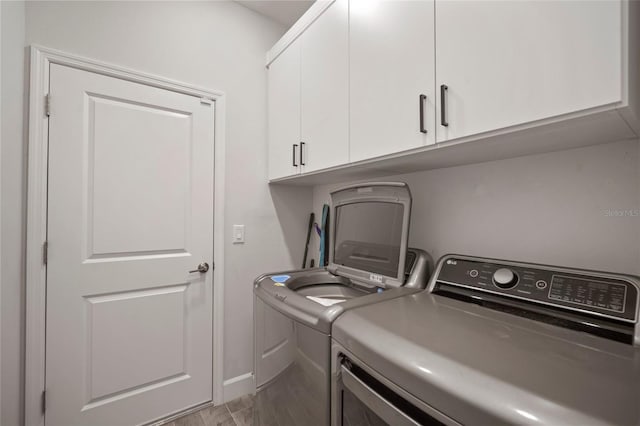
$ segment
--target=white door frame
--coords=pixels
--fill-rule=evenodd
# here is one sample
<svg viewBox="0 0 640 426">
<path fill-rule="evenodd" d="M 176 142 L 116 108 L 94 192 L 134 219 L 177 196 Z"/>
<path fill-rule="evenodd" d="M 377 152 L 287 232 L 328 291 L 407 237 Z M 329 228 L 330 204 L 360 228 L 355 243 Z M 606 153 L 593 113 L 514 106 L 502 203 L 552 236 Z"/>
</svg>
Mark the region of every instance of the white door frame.
<svg viewBox="0 0 640 426">
<path fill-rule="evenodd" d="M 225 96 L 223 92 L 210 90 L 148 74 L 34 45 L 30 47 L 30 73 L 27 220 L 26 270 L 26 333 L 25 356 L 25 426 L 44 425 L 42 393 L 45 387 L 46 289 L 46 266 L 43 261 L 43 246 L 47 236 L 48 119 L 46 112 L 45 98 L 49 91 L 50 64 L 58 64 L 189 95 L 208 99 L 215 102 L 214 181 L 214 230 L 213 313 L 213 403 L 223 403 L 223 308 L 224 258 L 223 254 L 224 232 L 225 122 Z M 55 98 L 52 102 L 55 111 Z"/>
</svg>

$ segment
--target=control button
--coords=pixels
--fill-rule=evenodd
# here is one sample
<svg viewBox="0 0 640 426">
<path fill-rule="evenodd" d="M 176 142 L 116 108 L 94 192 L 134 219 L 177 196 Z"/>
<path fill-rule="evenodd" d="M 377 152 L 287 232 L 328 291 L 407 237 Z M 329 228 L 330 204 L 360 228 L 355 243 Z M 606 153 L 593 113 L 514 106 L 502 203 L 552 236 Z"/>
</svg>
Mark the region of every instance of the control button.
<svg viewBox="0 0 640 426">
<path fill-rule="evenodd" d="M 518 280 L 518 276 L 510 269 L 506 268 L 501 268 L 494 272 L 493 281 L 496 286 L 503 289 L 508 289 L 512 288 L 516 285 Z"/>
<path fill-rule="evenodd" d="M 545 289 L 547 286 L 548 285 L 546 281 L 542 280 L 538 280 L 535 285 L 536 285 L 537 288 L 541 290 Z"/>
<path fill-rule="evenodd" d="M 472 269 L 474 270 L 469 271 L 469 275 L 473 278 L 477 277 L 479 273 L 478 270 Z"/>
</svg>

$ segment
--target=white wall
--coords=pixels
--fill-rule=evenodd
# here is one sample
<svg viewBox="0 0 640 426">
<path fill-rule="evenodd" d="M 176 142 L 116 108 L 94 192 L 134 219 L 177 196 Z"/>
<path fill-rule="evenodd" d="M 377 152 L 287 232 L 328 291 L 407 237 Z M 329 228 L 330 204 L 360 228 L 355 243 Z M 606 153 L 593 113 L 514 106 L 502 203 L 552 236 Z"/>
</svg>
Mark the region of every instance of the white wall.
<svg viewBox="0 0 640 426">
<path fill-rule="evenodd" d="M 225 275 L 224 289 L 225 350 L 224 379 L 246 378 L 225 389 L 225 398 L 231 398 L 238 392 L 250 389 L 253 364 L 252 312 L 252 280 L 263 272 L 290 268 L 299 261 L 307 215 L 311 206 L 311 190 L 282 188 L 271 191 L 267 185 L 266 144 L 266 90 L 265 53 L 285 31 L 280 25 L 231 1 L 189 2 L 47 2 L 26 3 L 26 44 L 36 44 L 211 89 L 224 91 L 226 95 L 226 130 Z M 2 224 L 2 426 L 18 426 L 22 391 L 21 370 L 23 354 L 24 277 L 23 272 L 26 145 L 21 137 L 22 73 L 14 72 L 8 84 L 15 92 L 12 100 L 17 102 L 12 120 L 13 138 L 4 140 L 4 114 L 5 94 L 3 89 Z M 244 224 L 246 228 L 246 244 L 231 245 L 231 228 L 232 224 Z M 5 13 L 9 6 L 2 2 L 2 29 L 4 42 L 5 20 L 15 26 L 17 18 Z M 24 58 L 14 54 L 11 64 L 17 71 Z M 17 51 L 25 43 L 18 37 L 11 40 Z M 286 240 L 283 231 L 284 223 L 288 229 Z M 3 65 L 7 55 L 3 47 Z"/>
<path fill-rule="evenodd" d="M 1 12 L 2 96 L 0 163 L 1 177 L 1 230 L 0 299 L 1 350 L 2 348 L 0 371 L 1 383 L 0 416 L 0 424 L 10 426 L 22 423 L 22 385 L 23 365 L 24 285 L 24 265 L 23 256 L 25 231 L 24 227 L 25 195 L 26 146 L 23 142 L 26 131 L 23 118 L 25 73 L 24 48 L 25 40 L 25 11 L 23 2 L 4 2 L 0 3 Z"/>
<path fill-rule="evenodd" d="M 564 151 L 388 177 L 382 180 L 402 180 L 409 184 L 413 198 L 412 218 L 409 245 L 430 251 L 435 260 L 447 253 L 464 254 L 635 274 L 640 274 L 640 216 L 606 217 L 607 210 L 635 210 L 637 215 L 640 208 L 639 146 L 637 141 L 626 141 Z M 329 191 L 342 185 L 318 186 L 314 188 L 314 211 L 318 214 L 329 199 Z"/>
</svg>

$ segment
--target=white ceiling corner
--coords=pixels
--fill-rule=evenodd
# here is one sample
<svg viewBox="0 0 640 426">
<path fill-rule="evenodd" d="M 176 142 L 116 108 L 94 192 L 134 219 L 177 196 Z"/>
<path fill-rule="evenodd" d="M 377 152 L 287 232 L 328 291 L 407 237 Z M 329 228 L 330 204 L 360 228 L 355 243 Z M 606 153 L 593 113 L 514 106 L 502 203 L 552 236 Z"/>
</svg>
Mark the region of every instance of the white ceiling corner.
<svg viewBox="0 0 640 426">
<path fill-rule="evenodd" d="M 235 0 L 236 2 L 285 26 L 289 29 L 316 0 Z"/>
</svg>

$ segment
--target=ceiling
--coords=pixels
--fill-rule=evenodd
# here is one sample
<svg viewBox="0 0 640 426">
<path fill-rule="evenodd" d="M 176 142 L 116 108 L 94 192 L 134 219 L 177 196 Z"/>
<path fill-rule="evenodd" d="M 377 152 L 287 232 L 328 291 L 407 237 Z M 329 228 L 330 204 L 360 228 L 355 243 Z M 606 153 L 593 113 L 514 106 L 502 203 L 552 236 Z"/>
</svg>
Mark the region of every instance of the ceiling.
<svg viewBox="0 0 640 426">
<path fill-rule="evenodd" d="M 289 28 L 293 25 L 304 12 L 313 4 L 315 0 L 235 0 L 240 4 L 274 20 Z"/>
</svg>

